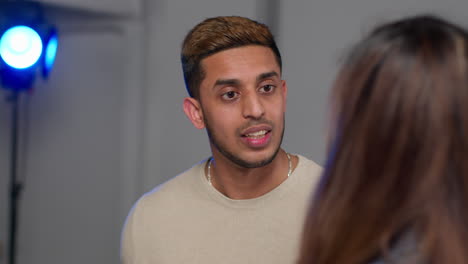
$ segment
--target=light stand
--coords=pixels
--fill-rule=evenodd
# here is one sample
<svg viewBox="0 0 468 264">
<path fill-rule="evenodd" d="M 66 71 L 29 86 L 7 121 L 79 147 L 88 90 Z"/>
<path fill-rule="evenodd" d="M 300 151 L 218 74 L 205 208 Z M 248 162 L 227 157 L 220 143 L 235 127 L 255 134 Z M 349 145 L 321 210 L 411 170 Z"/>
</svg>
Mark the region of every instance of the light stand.
<svg viewBox="0 0 468 264">
<path fill-rule="evenodd" d="M 16 253 L 18 222 L 18 209 L 23 183 L 18 180 L 19 156 L 18 138 L 19 130 L 18 122 L 19 116 L 19 101 L 21 92 L 29 91 L 33 86 L 37 72 L 42 68 L 42 77 L 47 78 L 54 62 L 58 43 L 56 29 L 44 21 L 42 6 L 38 3 L 22 1 L 9 1 L 0 3 L 0 78 L 1 86 L 10 92 L 8 100 L 11 104 L 11 137 L 10 160 L 9 211 L 9 264 L 16 264 Z"/>
<path fill-rule="evenodd" d="M 16 258 L 16 235 L 17 227 L 18 205 L 22 187 L 22 183 L 18 182 L 17 178 L 18 164 L 18 122 L 19 106 L 18 108 L 19 100 L 19 93 L 17 90 L 13 90 L 11 96 L 8 100 L 11 104 L 11 129 L 10 166 L 10 188 L 9 205 L 10 211 L 9 234 L 9 264 L 15 264 Z"/>
</svg>

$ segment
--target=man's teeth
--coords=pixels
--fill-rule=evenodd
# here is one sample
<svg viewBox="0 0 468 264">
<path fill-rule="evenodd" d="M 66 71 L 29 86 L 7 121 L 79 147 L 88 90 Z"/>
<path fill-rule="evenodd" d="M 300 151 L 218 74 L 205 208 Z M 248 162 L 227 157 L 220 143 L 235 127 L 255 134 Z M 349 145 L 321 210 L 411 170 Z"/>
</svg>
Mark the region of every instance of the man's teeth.
<svg viewBox="0 0 468 264">
<path fill-rule="evenodd" d="M 254 138 L 263 136 L 268 132 L 265 130 L 261 130 L 253 133 L 246 134 L 247 138 L 248 137 Z"/>
</svg>

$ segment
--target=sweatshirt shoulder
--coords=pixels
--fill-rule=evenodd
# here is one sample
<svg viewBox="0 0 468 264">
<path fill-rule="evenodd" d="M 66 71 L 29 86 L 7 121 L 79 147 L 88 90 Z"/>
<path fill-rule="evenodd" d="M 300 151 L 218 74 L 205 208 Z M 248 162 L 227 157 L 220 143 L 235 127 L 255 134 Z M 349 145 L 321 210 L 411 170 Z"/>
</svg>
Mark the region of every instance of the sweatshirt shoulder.
<svg viewBox="0 0 468 264">
<path fill-rule="evenodd" d="M 157 186 L 150 191 L 144 194 L 137 203 L 144 207 L 153 205 L 157 205 L 161 203 L 171 203 L 176 202 L 181 199 L 185 199 L 190 196 L 194 194 L 196 187 L 199 183 L 200 179 L 200 172 L 202 174 L 205 161 L 201 161 L 189 169 L 176 176 L 165 182 Z"/>
<path fill-rule="evenodd" d="M 304 156 L 297 154 L 296 154 L 299 158 L 299 162 L 297 168 L 298 169 L 305 171 L 314 175 L 316 174 L 319 175 L 322 173 L 323 169 L 320 165 Z"/>
</svg>

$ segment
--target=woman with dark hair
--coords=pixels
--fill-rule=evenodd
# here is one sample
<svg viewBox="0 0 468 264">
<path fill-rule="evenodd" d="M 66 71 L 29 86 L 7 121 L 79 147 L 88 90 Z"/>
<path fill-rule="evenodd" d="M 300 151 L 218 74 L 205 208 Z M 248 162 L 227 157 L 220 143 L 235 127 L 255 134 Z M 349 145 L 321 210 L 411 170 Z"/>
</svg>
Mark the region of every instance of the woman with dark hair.
<svg viewBox="0 0 468 264">
<path fill-rule="evenodd" d="M 328 264 L 406 263 L 449 264 L 468 264 L 468 35 L 462 28 L 434 16 L 419 16 L 401 20 L 378 27 L 353 49 L 337 78 L 332 95 L 333 131 L 325 171 L 307 219 L 299 263 Z"/>
</svg>

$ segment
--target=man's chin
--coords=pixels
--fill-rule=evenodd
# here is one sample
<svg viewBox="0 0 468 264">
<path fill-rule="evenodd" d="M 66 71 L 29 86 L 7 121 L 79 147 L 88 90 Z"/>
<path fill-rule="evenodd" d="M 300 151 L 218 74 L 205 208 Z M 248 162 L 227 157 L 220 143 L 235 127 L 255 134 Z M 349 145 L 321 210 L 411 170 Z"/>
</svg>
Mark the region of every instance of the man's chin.
<svg viewBox="0 0 468 264">
<path fill-rule="evenodd" d="M 271 163 L 273 159 L 274 158 L 269 158 L 269 159 L 253 161 L 243 161 L 242 164 L 237 164 L 245 168 L 258 168 L 263 167 Z"/>
<path fill-rule="evenodd" d="M 276 149 L 271 149 L 271 146 L 268 147 L 262 150 L 248 150 L 244 149 L 243 151 L 235 153 L 230 151 L 229 149 L 222 144 L 217 144 L 222 142 L 217 140 L 213 136 L 210 129 L 207 128 L 208 134 L 211 144 L 216 148 L 219 153 L 229 160 L 235 164 L 240 167 L 247 168 L 258 168 L 263 167 L 271 163 L 275 158 L 280 149 L 280 145 L 277 146 Z"/>
<path fill-rule="evenodd" d="M 223 151 L 221 151 L 222 154 L 231 161 L 237 165 L 244 168 L 258 168 L 266 166 L 270 164 L 275 158 L 279 150 L 279 147 L 274 153 L 266 154 L 260 156 L 259 154 L 250 154 L 253 156 L 249 157 L 246 155 L 243 156 L 243 158 L 240 158 L 241 155 L 232 155 Z"/>
</svg>

